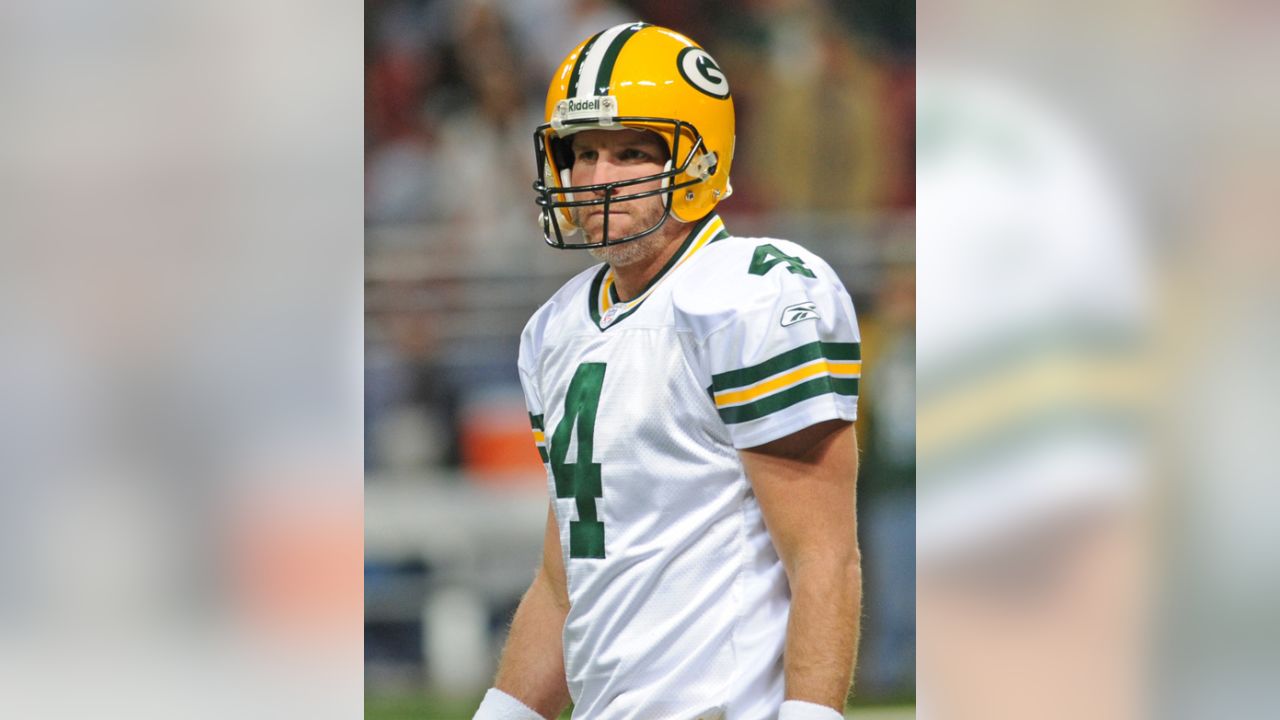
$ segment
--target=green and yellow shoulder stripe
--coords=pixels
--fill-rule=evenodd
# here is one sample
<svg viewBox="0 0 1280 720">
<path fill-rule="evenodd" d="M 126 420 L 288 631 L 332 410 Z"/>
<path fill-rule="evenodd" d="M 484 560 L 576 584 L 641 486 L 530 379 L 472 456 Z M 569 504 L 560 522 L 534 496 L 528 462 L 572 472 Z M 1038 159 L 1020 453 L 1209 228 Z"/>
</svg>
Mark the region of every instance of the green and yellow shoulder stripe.
<svg viewBox="0 0 1280 720">
<path fill-rule="evenodd" d="M 758 419 L 818 396 L 830 394 L 852 398 L 857 396 L 861 370 L 860 344 L 856 342 L 832 342 L 814 341 L 779 354 L 759 364 L 714 375 L 709 389 L 719 415 L 726 424 L 742 423 Z"/>
</svg>

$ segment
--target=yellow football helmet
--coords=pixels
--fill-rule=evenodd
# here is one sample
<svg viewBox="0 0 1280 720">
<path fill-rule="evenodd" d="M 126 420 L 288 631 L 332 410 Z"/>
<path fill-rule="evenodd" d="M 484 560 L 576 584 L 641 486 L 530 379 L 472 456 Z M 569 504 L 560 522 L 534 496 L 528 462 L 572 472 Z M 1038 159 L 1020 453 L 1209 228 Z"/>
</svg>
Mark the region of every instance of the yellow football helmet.
<svg viewBox="0 0 1280 720">
<path fill-rule="evenodd" d="M 692 40 L 671 30 L 643 23 L 629 23 L 608 28 L 581 42 L 562 62 L 551 83 L 546 101 L 545 122 L 535 130 L 534 140 L 538 179 L 534 182 L 546 243 L 558 248 L 588 248 L 625 243 L 655 232 L 671 214 L 684 223 L 701 219 L 732 192 L 729 177 L 734 148 L 734 108 L 726 77 L 712 57 Z M 627 128 L 652 131 L 664 138 L 670 156 L 663 173 L 597 185 L 570 186 L 570 170 L 574 160 L 567 138 L 580 130 Z M 654 226 L 621 238 L 608 237 L 609 203 L 662 194 L 665 212 Z M 604 205 L 605 230 L 598 242 L 588 242 L 572 218 L 573 207 Z M 617 195 L 619 189 L 661 179 L 660 189 Z"/>
</svg>

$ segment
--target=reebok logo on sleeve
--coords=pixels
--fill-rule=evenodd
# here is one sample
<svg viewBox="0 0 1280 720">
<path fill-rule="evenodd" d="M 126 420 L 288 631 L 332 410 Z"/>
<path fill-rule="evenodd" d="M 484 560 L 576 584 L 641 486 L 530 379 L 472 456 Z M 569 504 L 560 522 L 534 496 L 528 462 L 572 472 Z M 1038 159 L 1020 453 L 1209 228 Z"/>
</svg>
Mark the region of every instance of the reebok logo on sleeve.
<svg viewBox="0 0 1280 720">
<path fill-rule="evenodd" d="M 807 320 L 818 319 L 819 315 L 816 309 L 816 303 L 810 301 L 789 306 L 783 310 L 780 320 L 781 327 L 786 327 Z"/>
</svg>

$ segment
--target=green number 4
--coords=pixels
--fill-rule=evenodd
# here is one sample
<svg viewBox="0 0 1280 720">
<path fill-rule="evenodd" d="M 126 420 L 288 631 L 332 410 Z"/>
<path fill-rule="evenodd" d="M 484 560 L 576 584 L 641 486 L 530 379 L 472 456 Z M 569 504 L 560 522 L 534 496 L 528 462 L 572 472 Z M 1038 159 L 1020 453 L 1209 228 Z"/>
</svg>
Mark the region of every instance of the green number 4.
<svg viewBox="0 0 1280 720">
<path fill-rule="evenodd" d="M 556 427 L 550 442 L 550 460 L 557 498 L 575 498 L 579 519 L 570 521 L 570 558 L 605 558 L 604 525 L 597 517 L 596 500 L 602 497 L 601 465 L 592 461 L 595 423 L 605 371 L 606 363 L 582 363 L 577 369 L 569 385 L 565 400 L 565 413 Z M 575 462 L 565 462 L 575 426 L 577 439 L 577 450 Z"/>
<path fill-rule="evenodd" d="M 816 277 L 812 270 L 807 267 L 801 258 L 786 254 L 771 244 L 762 244 L 755 249 L 749 269 L 749 274 L 764 275 L 780 263 L 785 263 L 789 272 L 812 278 Z"/>
</svg>

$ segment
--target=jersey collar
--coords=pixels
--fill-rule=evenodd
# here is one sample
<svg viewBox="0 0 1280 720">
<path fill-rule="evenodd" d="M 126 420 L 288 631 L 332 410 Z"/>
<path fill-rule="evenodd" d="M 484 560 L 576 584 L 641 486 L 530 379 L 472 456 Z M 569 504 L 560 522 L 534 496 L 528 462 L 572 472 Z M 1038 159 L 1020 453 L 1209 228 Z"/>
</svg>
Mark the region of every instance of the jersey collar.
<svg viewBox="0 0 1280 720">
<path fill-rule="evenodd" d="M 663 267 L 635 298 L 626 302 L 620 301 L 614 284 L 614 270 L 606 264 L 597 274 L 591 285 L 588 300 L 591 319 L 602 332 L 632 314 L 653 292 L 662 280 L 687 261 L 709 243 L 728 236 L 723 220 L 714 211 L 695 223 L 680 247 Z"/>
</svg>

